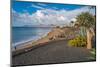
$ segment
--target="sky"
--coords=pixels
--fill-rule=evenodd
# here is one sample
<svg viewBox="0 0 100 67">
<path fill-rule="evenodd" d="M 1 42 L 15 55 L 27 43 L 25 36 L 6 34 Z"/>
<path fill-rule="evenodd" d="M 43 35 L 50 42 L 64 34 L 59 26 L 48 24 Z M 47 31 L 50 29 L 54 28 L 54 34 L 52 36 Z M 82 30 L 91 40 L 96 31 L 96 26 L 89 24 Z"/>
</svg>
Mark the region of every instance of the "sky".
<svg viewBox="0 0 100 67">
<path fill-rule="evenodd" d="M 63 25 L 68 25 L 70 22 L 71 21 L 73 20 L 74 21 L 76 16 L 83 12 L 89 12 L 93 15 L 95 15 L 95 8 L 94 8 L 90 10 L 89 7 L 91 6 L 82 5 L 66 4 L 49 3 L 37 2 L 25 2 L 17 1 L 13 1 L 12 6 L 12 26 L 36 26 L 43 25 L 47 26 L 54 25 L 60 25 L 58 26 Z"/>
</svg>

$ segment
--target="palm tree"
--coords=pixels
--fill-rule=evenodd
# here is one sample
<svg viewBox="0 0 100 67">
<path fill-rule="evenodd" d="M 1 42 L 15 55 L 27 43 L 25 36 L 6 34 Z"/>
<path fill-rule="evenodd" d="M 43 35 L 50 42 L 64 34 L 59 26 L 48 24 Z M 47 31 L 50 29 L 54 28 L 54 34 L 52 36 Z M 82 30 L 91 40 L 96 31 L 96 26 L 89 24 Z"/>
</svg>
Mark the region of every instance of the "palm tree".
<svg viewBox="0 0 100 67">
<path fill-rule="evenodd" d="M 75 23 L 77 23 L 79 27 L 85 27 L 86 29 L 87 43 L 87 49 L 91 49 L 92 47 L 92 41 L 91 43 L 92 39 L 92 38 L 94 34 L 93 30 L 93 26 L 95 26 L 95 21 L 94 16 L 89 13 L 90 12 L 86 12 L 84 13 L 80 13 L 82 14 L 78 15 L 76 19 L 77 19 L 77 22 Z"/>
<path fill-rule="evenodd" d="M 89 13 L 92 9 L 96 9 L 95 6 L 90 6 L 88 7 L 89 11 Z"/>
<path fill-rule="evenodd" d="M 74 21 L 69 22 L 71 23 L 71 26 L 73 26 Z"/>
</svg>

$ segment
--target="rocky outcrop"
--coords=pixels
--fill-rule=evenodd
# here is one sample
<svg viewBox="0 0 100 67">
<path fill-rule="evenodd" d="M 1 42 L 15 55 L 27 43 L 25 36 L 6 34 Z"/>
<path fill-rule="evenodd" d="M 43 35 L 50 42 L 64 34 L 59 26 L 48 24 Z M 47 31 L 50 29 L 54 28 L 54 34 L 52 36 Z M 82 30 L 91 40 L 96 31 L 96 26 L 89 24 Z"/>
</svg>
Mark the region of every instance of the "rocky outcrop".
<svg viewBox="0 0 100 67">
<path fill-rule="evenodd" d="M 65 27 L 67 28 L 55 28 L 50 32 L 47 34 L 47 36 L 49 39 L 50 40 L 55 40 L 63 38 L 73 38 L 76 32 L 76 35 L 78 33 L 78 29 L 73 28 L 69 28 Z"/>
<path fill-rule="evenodd" d="M 51 40 L 55 40 L 61 38 L 65 38 L 66 37 L 65 32 L 63 29 L 59 28 L 54 28 L 52 31 L 47 34 L 48 38 Z"/>
</svg>

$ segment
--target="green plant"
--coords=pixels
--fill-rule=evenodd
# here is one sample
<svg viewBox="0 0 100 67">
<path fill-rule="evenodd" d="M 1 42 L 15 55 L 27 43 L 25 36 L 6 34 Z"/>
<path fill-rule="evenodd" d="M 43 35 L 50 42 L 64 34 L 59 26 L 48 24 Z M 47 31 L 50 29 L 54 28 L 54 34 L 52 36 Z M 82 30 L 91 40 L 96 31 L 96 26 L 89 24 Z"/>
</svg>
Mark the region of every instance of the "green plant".
<svg viewBox="0 0 100 67">
<path fill-rule="evenodd" d="M 68 45 L 70 46 L 79 47 L 85 47 L 86 45 L 86 37 L 81 36 L 77 36 L 77 37 L 73 39 L 68 41 Z"/>
<path fill-rule="evenodd" d="M 76 17 L 77 21 L 76 20 L 77 27 L 85 27 L 86 29 L 87 43 L 87 49 L 92 49 L 92 39 L 94 35 L 92 34 L 95 32 L 93 28 L 94 26 L 95 28 L 95 22 L 96 24 L 95 18 L 96 17 L 88 12 L 83 12 L 85 13 L 82 13 Z M 76 25 L 75 24 L 75 26 L 76 26 Z"/>
</svg>

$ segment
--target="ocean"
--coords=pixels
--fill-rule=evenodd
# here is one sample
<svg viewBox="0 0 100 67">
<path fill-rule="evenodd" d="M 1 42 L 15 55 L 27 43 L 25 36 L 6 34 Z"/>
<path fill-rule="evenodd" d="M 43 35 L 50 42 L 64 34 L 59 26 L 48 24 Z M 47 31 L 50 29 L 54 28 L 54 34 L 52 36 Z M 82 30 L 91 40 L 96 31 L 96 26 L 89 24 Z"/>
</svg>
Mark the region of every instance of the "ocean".
<svg viewBox="0 0 100 67">
<path fill-rule="evenodd" d="M 34 40 L 34 41 L 39 39 L 42 38 L 42 37 L 47 35 L 47 33 L 52 29 L 48 27 L 12 27 L 12 46 L 16 46 L 22 43 L 28 42 L 29 41 Z"/>
</svg>

